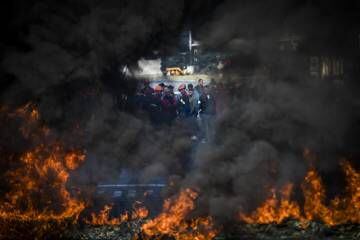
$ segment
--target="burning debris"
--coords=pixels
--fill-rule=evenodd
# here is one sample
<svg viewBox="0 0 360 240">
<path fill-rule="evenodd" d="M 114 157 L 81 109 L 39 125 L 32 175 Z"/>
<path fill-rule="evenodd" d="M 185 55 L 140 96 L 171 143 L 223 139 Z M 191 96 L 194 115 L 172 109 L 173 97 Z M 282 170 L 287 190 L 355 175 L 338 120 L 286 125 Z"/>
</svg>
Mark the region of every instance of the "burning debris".
<svg viewBox="0 0 360 240">
<path fill-rule="evenodd" d="M 263 224 L 282 223 L 284 220 L 291 219 L 297 220 L 303 224 L 305 229 L 309 221 L 320 221 L 325 224 L 331 226 L 351 223 L 356 224 L 360 224 L 360 191 L 359 187 L 360 183 L 360 173 L 353 168 L 348 161 L 343 160 L 341 165 L 346 177 L 347 184 L 346 193 L 344 197 L 336 197 L 330 201 L 329 207 L 325 205 L 326 195 L 324 187 L 320 177 L 314 169 L 310 169 L 305 177 L 302 187 L 304 198 L 304 204 L 302 212 L 298 203 L 290 200 L 293 184 L 287 184 L 280 191 L 280 198 L 278 198 L 275 188 L 271 190 L 271 196 L 266 200 L 262 206 L 255 210 L 252 214 L 248 215 L 240 213 L 240 219 L 251 224 Z"/>
<path fill-rule="evenodd" d="M 129 217 L 126 213 L 116 218 L 110 218 L 110 212 L 112 208 L 111 206 L 105 204 L 104 209 L 102 209 L 98 214 L 92 213 L 91 214 L 91 220 L 89 220 L 84 221 L 88 224 L 96 226 L 107 225 L 119 225 L 124 222 L 127 221 L 128 221 Z"/>
<path fill-rule="evenodd" d="M 10 121 L 15 121 L 18 117 L 23 124 L 19 129 L 25 139 L 30 139 L 36 143 L 19 156 L 19 160 L 16 164 L 13 170 L 10 170 L 5 174 L 8 181 L 8 186 L 9 190 L 1 200 L 0 209 L 0 217 L 2 224 L 0 228 L 0 236 L 3 238 L 18 238 L 17 234 L 23 234 L 18 231 L 12 232 L 18 227 L 24 227 L 30 231 L 30 226 L 35 223 L 35 229 L 34 234 L 41 236 L 51 229 L 53 225 L 57 226 L 62 225 L 67 226 L 63 223 L 76 223 L 80 214 L 85 209 L 85 202 L 77 199 L 71 195 L 66 186 L 69 176 L 69 172 L 75 170 L 85 159 L 84 153 L 80 150 L 67 150 L 60 142 L 51 139 L 49 129 L 40 124 L 40 115 L 37 109 L 31 104 L 28 104 L 23 107 L 13 111 L 3 109 L 1 113 L 7 115 Z"/>
<path fill-rule="evenodd" d="M 178 197 L 174 199 L 167 199 L 164 203 L 162 212 L 155 218 L 150 220 L 143 225 L 142 226 L 142 231 L 146 237 L 151 239 L 161 238 L 161 236 L 166 236 L 174 238 L 176 240 L 189 240 L 193 239 L 204 240 L 208 240 L 212 239 L 216 236 L 218 231 L 214 227 L 213 219 L 210 217 L 203 217 L 192 219 L 187 219 L 191 211 L 195 209 L 195 200 L 198 196 L 197 192 L 191 189 L 186 189 L 181 191 Z"/>
<path fill-rule="evenodd" d="M 197 205 L 196 201 L 201 193 L 190 188 L 183 189 L 179 193 L 164 201 L 162 211 L 153 218 L 149 217 L 149 210 L 140 202 L 134 202 L 132 211 L 123 213 L 116 217 L 111 214 L 112 205 L 106 205 L 98 213 L 92 212 L 88 218 L 81 215 L 89 204 L 81 198 L 81 193 L 74 195 L 67 190 L 67 183 L 71 172 L 78 168 L 86 159 L 84 151 L 66 147 L 54 138 L 50 138 L 51 130 L 41 124 L 40 114 L 33 104 L 28 104 L 23 107 L 13 111 L 3 107 L 2 112 L 10 119 L 21 118 L 22 125 L 19 129 L 24 138 L 36 139 L 34 146 L 29 146 L 27 150 L 20 154 L 18 164 L 6 173 L 10 190 L 5 194 L 0 206 L 1 238 L 18 238 L 25 229 L 30 229 L 26 233 L 26 237 L 43 238 L 50 236 L 67 239 L 162 239 L 167 238 L 177 240 L 210 240 L 222 235 L 221 224 L 218 224 L 212 216 L 197 216 L 193 214 Z M 239 223 L 233 228 L 244 236 L 250 236 L 256 239 L 267 239 L 260 236 L 265 233 L 272 236 L 279 234 L 305 238 L 311 233 L 341 235 L 344 230 L 358 231 L 356 227 L 360 222 L 360 174 L 348 161 L 344 160 L 340 164 L 346 178 L 346 192 L 341 196 L 337 196 L 327 204 L 325 188 L 319 175 L 313 166 L 309 169 L 301 186 L 304 198 L 303 205 L 292 199 L 294 184 L 289 183 L 285 185 L 278 191 L 274 188 L 270 190 L 270 197 L 251 214 L 239 213 Z M 305 151 L 304 157 L 316 161 L 314 156 Z M 287 228 L 284 233 L 283 228 Z"/>
<path fill-rule="evenodd" d="M 15 238 L 22 227 L 33 229 L 34 237 L 46 237 L 57 228 L 58 232 L 75 226 L 80 222 L 79 216 L 86 207 L 86 203 L 71 195 L 66 186 L 69 176 L 69 172 L 75 170 L 85 159 L 85 154 L 81 151 L 76 150 L 66 151 L 59 141 L 49 142 L 50 129 L 41 126 L 39 113 L 33 105 L 29 104 L 13 112 L 4 112 L 11 118 L 20 117 L 24 122 L 20 130 L 25 138 L 37 138 L 37 145 L 19 156 L 19 164 L 15 169 L 8 172 L 7 176 L 10 190 L 6 194 L 0 206 L 0 219 L 4 224 L 1 228 L 1 238 Z M 186 189 L 176 198 L 166 200 L 163 207 L 163 212 L 157 217 L 144 223 L 141 228 L 144 237 L 152 238 L 156 236 L 167 235 L 176 239 L 212 239 L 216 234 L 210 217 L 187 220 L 188 215 L 195 207 L 195 203 L 198 193 L 190 189 Z M 147 218 L 149 211 L 139 202 L 135 202 L 131 213 L 126 213 L 114 218 L 110 217 L 111 206 L 107 205 L 97 214 L 92 212 L 90 220 L 84 220 L 85 224 L 93 226 L 115 226 L 140 220 Z"/>
<path fill-rule="evenodd" d="M 141 206 L 141 203 L 137 202 L 138 203 L 134 204 L 134 209 L 130 215 L 128 212 L 126 212 L 115 218 L 111 218 L 110 216 L 110 212 L 112 208 L 112 206 L 106 205 L 104 207 L 98 214 L 92 213 L 91 214 L 91 220 L 85 220 L 85 223 L 91 225 L 95 226 L 112 225 L 119 225 L 125 222 L 128 222 L 147 218 L 149 212 L 147 208 L 143 206 Z"/>
<path fill-rule="evenodd" d="M 293 184 L 286 184 L 280 191 L 280 198 L 279 200 L 277 192 L 275 189 L 271 189 L 271 196 L 257 209 L 250 216 L 240 213 L 240 219 L 245 222 L 251 224 L 269 224 L 274 223 L 281 224 L 284 220 L 289 219 L 301 219 L 301 214 L 299 205 L 295 202 L 292 202 L 290 199 L 293 187 Z"/>
</svg>

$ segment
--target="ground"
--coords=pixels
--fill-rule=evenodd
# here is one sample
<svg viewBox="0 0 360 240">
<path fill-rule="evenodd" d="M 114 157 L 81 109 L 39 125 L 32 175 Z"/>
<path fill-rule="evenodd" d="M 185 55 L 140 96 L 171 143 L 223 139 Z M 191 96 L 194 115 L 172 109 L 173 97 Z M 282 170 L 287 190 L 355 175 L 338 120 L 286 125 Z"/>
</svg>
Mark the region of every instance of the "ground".
<svg viewBox="0 0 360 240">
<path fill-rule="evenodd" d="M 222 232 L 214 240 L 277 240 L 281 239 L 292 240 L 351 240 L 360 239 L 360 225 L 344 225 L 330 228 L 320 223 L 313 222 L 306 228 L 302 228 L 298 222 L 292 221 L 287 221 L 286 223 L 280 224 L 267 224 L 263 225 L 255 224 L 241 224 L 233 225 L 226 233 Z M 133 221 L 135 222 L 125 223 L 120 226 L 105 226 L 93 227 L 85 226 L 82 228 L 69 232 L 66 239 L 73 240 L 77 239 L 90 240 L 133 240 L 134 235 L 140 232 L 141 221 Z M 169 240 L 173 238 L 162 237 L 161 240 L 169 239 Z"/>
</svg>

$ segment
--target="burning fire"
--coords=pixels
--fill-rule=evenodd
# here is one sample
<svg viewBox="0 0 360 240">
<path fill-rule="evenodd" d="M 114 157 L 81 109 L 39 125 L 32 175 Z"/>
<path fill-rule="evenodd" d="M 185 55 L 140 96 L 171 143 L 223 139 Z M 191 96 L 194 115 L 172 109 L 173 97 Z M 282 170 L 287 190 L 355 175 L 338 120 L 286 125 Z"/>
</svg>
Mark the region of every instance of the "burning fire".
<svg viewBox="0 0 360 240">
<path fill-rule="evenodd" d="M 291 195 L 293 186 L 292 184 L 286 184 L 280 191 L 280 200 L 278 199 L 278 195 L 275 189 L 271 189 L 271 196 L 254 212 L 250 216 L 246 216 L 245 214 L 240 213 L 240 218 L 248 223 L 259 223 L 263 224 L 274 223 L 280 223 L 284 220 L 290 218 L 301 219 L 300 208 L 297 203 L 290 200 Z"/>
<path fill-rule="evenodd" d="M 40 114 L 33 104 L 28 104 L 24 107 L 11 112 L 5 107 L 1 107 L 0 112 L 7 111 L 10 118 L 21 118 L 25 123 L 19 129 L 24 138 L 33 143 L 18 158 L 14 155 L 10 160 L 17 159 L 12 169 L 6 173 L 9 189 L 0 201 L 0 220 L 9 221 L 34 221 L 47 222 L 52 221 L 59 222 L 66 221 L 77 222 L 80 214 L 85 209 L 85 203 L 72 196 L 66 187 L 71 172 L 79 167 L 85 160 L 85 152 L 74 149 L 67 149 L 61 142 L 49 139 L 50 130 L 40 123 Z M 243 221 L 250 224 L 259 223 L 263 224 L 274 223 L 280 223 L 289 218 L 305 223 L 316 220 L 322 221 L 330 226 L 349 223 L 360 224 L 360 172 L 356 171 L 348 161 L 342 160 L 341 166 L 346 178 L 347 185 L 345 193 L 327 202 L 325 188 L 319 175 L 314 168 L 310 168 L 305 177 L 301 187 L 304 197 L 302 208 L 298 202 L 291 199 L 294 185 L 289 182 L 279 190 L 271 189 L 269 198 L 258 208 L 250 214 L 239 213 L 239 218 Z M 205 217 L 191 218 L 191 214 L 195 208 L 195 203 L 199 193 L 189 188 L 183 190 L 175 197 L 165 200 L 162 212 L 156 217 L 145 222 L 141 228 L 144 239 L 161 239 L 164 235 L 179 240 L 212 240 L 219 232 L 214 226 L 213 218 L 209 216 Z M 112 219 L 110 215 L 113 206 L 107 205 L 98 213 L 92 213 L 90 220 L 84 220 L 89 225 L 118 225 L 126 221 L 148 218 L 149 212 L 141 203 L 136 202 L 131 213 L 125 213 Z M 316 161 L 316 156 L 306 149 L 304 156 L 312 161 Z"/>
<path fill-rule="evenodd" d="M 130 220 L 143 219 L 147 217 L 149 213 L 147 209 L 138 202 L 136 202 L 133 207 L 134 209 L 132 213 L 130 214 L 126 212 L 115 218 L 110 218 L 110 213 L 112 209 L 112 205 L 105 205 L 103 209 L 97 214 L 93 213 L 91 213 L 91 220 L 85 220 L 86 223 L 92 225 L 98 226 L 105 225 L 119 225 L 122 223 Z"/>
<path fill-rule="evenodd" d="M 310 220 L 321 220 L 328 224 L 333 225 L 332 220 L 330 209 L 326 207 L 324 203 L 326 196 L 325 190 L 321 179 L 318 174 L 314 169 L 310 169 L 305 177 L 305 179 L 302 185 L 303 195 L 304 193 L 304 209 L 305 219 Z"/>
<path fill-rule="evenodd" d="M 145 235 L 150 238 L 159 237 L 160 238 L 165 235 L 173 238 L 177 240 L 208 240 L 213 239 L 218 232 L 214 229 L 212 217 L 206 217 L 188 220 L 187 218 L 190 212 L 195 209 L 195 200 L 199 194 L 191 189 L 186 189 L 181 191 L 178 197 L 165 200 L 162 213 L 155 218 L 149 221 L 142 226 L 142 230 Z"/>
<path fill-rule="evenodd" d="M 91 219 L 90 221 L 86 220 L 84 221 L 88 224 L 97 226 L 104 225 L 118 225 L 126 221 L 128 221 L 129 217 L 130 216 L 126 213 L 123 214 L 116 218 L 110 218 L 110 213 L 112 209 L 112 206 L 108 205 L 105 205 L 103 209 L 97 214 L 93 213 L 91 213 Z"/>
<path fill-rule="evenodd" d="M 134 206 L 133 204 L 133 209 L 134 209 L 131 215 L 131 219 L 143 219 L 147 217 L 148 217 L 149 213 L 148 209 L 146 207 L 142 206 L 142 203 L 140 202 L 135 202 Z"/>
<path fill-rule="evenodd" d="M 72 150 L 66 150 L 61 143 L 51 141 L 47 142 L 48 129 L 39 123 L 40 115 L 36 108 L 30 103 L 25 106 L 7 115 L 11 117 L 15 117 L 23 119 L 25 123 L 20 129 L 25 139 L 30 139 L 38 144 L 22 154 L 21 155 L 16 168 L 6 173 L 10 189 L 0 203 L 0 218 L 4 220 L 19 220 L 26 221 L 30 220 L 43 221 L 61 221 L 67 219 L 77 220 L 79 215 L 85 207 L 84 203 L 72 197 L 66 188 L 66 184 L 69 177 L 69 171 L 76 169 L 85 159 L 85 155 L 82 151 Z"/>
<path fill-rule="evenodd" d="M 290 200 L 292 189 L 292 184 L 287 184 L 280 192 L 281 196 L 279 201 L 275 189 L 272 189 L 272 194 L 262 205 L 249 215 L 240 213 L 238 218 L 247 223 L 259 223 L 263 224 L 270 223 L 280 223 L 286 219 L 294 219 L 304 223 L 315 220 L 321 221 L 330 226 L 348 223 L 360 224 L 360 173 L 353 168 L 348 161 L 342 160 L 341 166 L 345 174 L 347 183 L 346 194 L 342 196 L 337 196 L 326 205 L 326 192 L 320 177 L 313 167 L 307 173 L 301 186 L 304 197 L 303 211 L 301 211 L 298 203 Z"/>
<path fill-rule="evenodd" d="M 331 200 L 329 206 L 325 206 L 325 191 L 321 179 L 314 170 L 310 170 L 305 178 L 305 181 L 302 186 L 305 198 L 304 209 L 305 215 L 307 220 L 320 220 L 329 225 L 336 225 L 348 223 L 360 223 L 360 173 L 353 168 L 348 161 L 342 160 L 341 166 L 345 174 L 347 183 L 346 194 L 342 197 L 338 196 Z"/>
</svg>

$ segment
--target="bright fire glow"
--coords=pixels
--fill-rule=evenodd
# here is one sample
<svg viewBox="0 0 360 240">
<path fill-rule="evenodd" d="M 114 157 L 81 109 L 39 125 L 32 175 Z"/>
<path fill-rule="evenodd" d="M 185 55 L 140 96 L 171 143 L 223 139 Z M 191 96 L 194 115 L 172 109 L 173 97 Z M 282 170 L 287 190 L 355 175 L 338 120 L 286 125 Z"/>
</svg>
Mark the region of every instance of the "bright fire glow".
<svg viewBox="0 0 360 240">
<path fill-rule="evenodd" d="M 342 196 L 338 196 L 331 200 L 326 205 L 326 192 L 324 186 L 320 177 L 313 167 L 308 171 L 301 186 L 304 197 L 304 203 L 302 212 L 298 203 L 290 200 L 292 189 L 292 184 L 287 184 L 281 191 L 280 201 L 276 194 L 276 190 L 272 189 L 270 197 L 259 207 L 252 213 L 248 215 L 243 213 L 239 213 L 239 219 L 247 223 L 279 223 L 289 218 L 297 220 L 305 224 L 310 221 L 321 221 L 330 226 L 349 223 L 360 224 L 360 173 L 355 170 L 348 161 L 342 160 L 341 166 L 345 175 L 347 184 L 346 191 Z"/>
<path fill-rule="evenodd" d="M 97 226 L 98 225 L 119 225 L 124 222 L 131 221 L 129 220 L 143 219 L 147 217 L 149 213 L 149 212 L 146 207 L 142 206 L 140 202 L 136 202 L 133 207 L 134 208 L 131 214 L 130 214 L 126 212 L 117 217 L 112 218 L 110 217 L 110 213 L 113 207 L 109 205 L 105 205 L 103 209 L 97 214 L 95 213 L 91 213 L 91 220 L 86 220 L 84 221 L 88 224 Z"/>
<path fill-rule="evenodd" d="M 126 213 L 123 214 L 116 218 L 110 218 L 110 212 L 112 208 L 113 207 L 109 205 L 105 205 L 103 209 L 97 214 L 93 213 L 91 213 L 91 220 L 89 221 L 84 221 L 88 224 L 93 225 L 118 225 L 126 221 L 128 221 L 129 217 L 130 216 Z"/>
<path fill-rule="evenodd" d="M 82 151 L 72 150 L 65 150 L 62 144 L 57 142 L 50 143 L 45 140 L 48 133 L 48 128 L 42 127 L 38 120 L 40 117 L 38 110 L 29 103 L 23 107 L 9 114 L 10 116 L 22 118 L 26 123 L 19 129 L 26 139 L 29 138 L 38 142 L 38 145 L 25 152 L 20 156 L 18 166 L 13 170 L 8 171 L 6 175 L 10 189 L 5 195 L 0 204 L 0 218 L 5 219 L 21 220 L 52 221 L 61 221 L 66 219 L 77 220 L 80 213 L 85 207 L 85 203 L 72 197 L 66 188 L 66 184 L 69 177 L 69 171 L 77 168 L 81 162 L 85 161 L 85 156 Z"/>
<path fill-rule="evenodd" d="M 284 220 L 290 218 L 294 218 L 299 219 L 301 214 L 300 213 L 300 207 L 296 202 L 290 201 L 293 185 L 291 184 L 286 184 L 280 191 L 280 200 L 277 193 L 275 189 L 271 189 L 271 196 L 254 212 L 250 216 L 240 213 L 240 218 L 248 223 L 259 223 L 263 224 L 274 223 L 280 223 Z"/>
<path fill-rule="evenodd" d="M 195 200 L 199 194 L 191 189 L 186 189 L 181 191 L 179 195 L 175 198 L 172 198 L 165 200 L 162 212 L 155 218 L 149 221 L 142 226 L 142 230 L 146 237 L 153 239 L 160 239 L 162 235 L 172 237 L 177 240 L 208 240 L 213 239 L 218 232 L 214 229 L 212 217 L 206 217 L 194 219 L 187 219 L 190 212 L 195 209 Z"/>
</svg>

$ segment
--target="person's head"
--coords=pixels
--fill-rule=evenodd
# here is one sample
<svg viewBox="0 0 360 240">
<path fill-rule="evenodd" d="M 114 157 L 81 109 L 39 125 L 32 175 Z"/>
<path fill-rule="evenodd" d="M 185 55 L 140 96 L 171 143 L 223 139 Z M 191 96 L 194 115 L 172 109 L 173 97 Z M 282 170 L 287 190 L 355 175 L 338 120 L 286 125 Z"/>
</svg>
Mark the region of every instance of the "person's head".
<svg viewBox="0 0 360 240">
<path fill-rule="evenodd" d="M 200 86 L 204 86 L 204 82 L 203 79 L 200 78 L 198 81 L 198 85 Z"/>
<path fill-rule="evenodd" d="M 169 85 L 168 88 L 170 91 L 170 93 L 173 93 L 174 87 L 171 85 Z"/>
<path fill-rule="evenodd" d="M 145 79 L 144 82 L 144 86 L 147 87 L 150 85 L 150 81 L 147 79 Z"/>
<path fill-rule="evenodd" d="M 184 84 L 180 84 L 178 88 L 179 92 L 183 95 L 186 94 L 186 85 Z"/>
<path fill-rule="evenodd" d="M 155 86 L 154 90 L 156 94 L 161 94 L 163 91 L 163 87 L 159 86 L 161 85 L 156 85 L 158 86 Z"/>
<path fill-rule="evenodd" d="M 192 84 L 188 84 L 188 91 L 189 95 L 192 95 L 194 90 L 193 85 Z"/>
<path fill-rule="evenodd" d="M 170 96 L 171 95 L 171 91 L 169 87 L 165 87 L 164 90 L 164 95 L 166 96 Z"/>
</svg>

